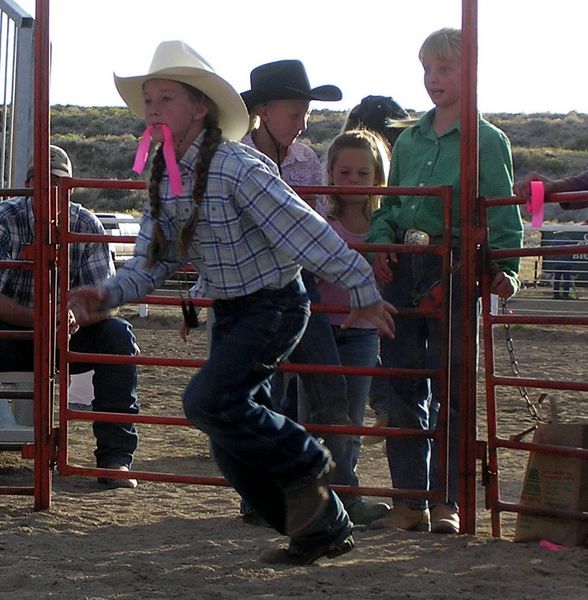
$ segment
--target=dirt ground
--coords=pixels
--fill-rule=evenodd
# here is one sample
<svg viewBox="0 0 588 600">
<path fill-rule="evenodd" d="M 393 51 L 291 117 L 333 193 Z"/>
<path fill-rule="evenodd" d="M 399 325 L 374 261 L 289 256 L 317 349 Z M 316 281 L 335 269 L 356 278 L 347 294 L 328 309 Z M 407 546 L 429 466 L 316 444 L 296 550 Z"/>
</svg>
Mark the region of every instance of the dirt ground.
<svg viewBox="0 0 588 600">
<path fill-rule="evenodd" d="M 356 533 L 356 550 L 334 560 L 325 560 L 306 568 L 270 567 L 257 561 L 260 551 L 286 542 L 275 531 L 243 524 L 238 515 L 238 496 L 227 487 L 141 481 L 137 489 L 100 490 L 93 478 L 54 474 L 52 504 L 47 511 L 32 512 L 32 497 L 0 496 L 0 599 L 179 599 L 296 598 L 349 600 L 359 598 L 436 599 L 498 597 L 503 600 L 586 599 L 588 551 L 578 548 L 557 552 L 541 549 L 536 542 L 512 543 L 514 514 L 502 513 L 502 539 L 492 538 L 489 512 L 484 507 L 484 489 L 478 486 L 477 535 L 454 536 L 375 530 Z M 512 330 L 520 375 L 586 381 L 587 330 L 521 326 Z M 208 476 L 218 475 L 204 435 L 189 427 L 139 425 L 141 440 L 134 467 L 138 471 Z M 179 314 L 151 307 L 148 318 L 138 318 L 136 308 L 124 312 L 133 323 L 143 355 L 193 358 L 206 356 L 205 327 L 195 331 L 186 345 L 178 337 Z M 180 395 L 191 373 L 185 368 L 140 366 L 139 381 L 142 414 L 182 416 Z M 504 437 L 520 432 L 532 423 L 519 390 L 512 388 L 498 397 L 498 434 Z M 501 496 L 506 501 L 518 501 L 527 455 L 523 452 L 506 451 L 500 454 Z M 364 447 L 359 469 L 362 485 L 389 487 L 389 473 L 381 445 Z M 75 422 L 70 424 L 70 464 L 93 466 L 93 437 L 87 423 Z M 14 452 L 0 452 L 0 484 L 30 485 L 33 465 Z M 564 420 L 588 419 L 588 404 L 585 393 L 555 393 Z M 502 374 L 510 374 L 510 360 L 501 332 L 497 329 L 495 355 Z M 479 439 L 486 438 L 484 390 L 480 385 L 479 412 Z M 529 396 L 534 402 L 539 392 L 530 389 Z"/>
</svg>

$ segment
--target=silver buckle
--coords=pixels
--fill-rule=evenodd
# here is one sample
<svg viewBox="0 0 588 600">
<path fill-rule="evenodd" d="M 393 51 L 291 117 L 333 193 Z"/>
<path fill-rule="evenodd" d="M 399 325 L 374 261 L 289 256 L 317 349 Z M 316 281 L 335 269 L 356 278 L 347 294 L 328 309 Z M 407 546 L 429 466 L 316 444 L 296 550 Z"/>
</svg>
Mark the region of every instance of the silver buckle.
<svg viewBox="0 0 588 600">
<path fill-rule="evenodd" d="M 413 229 L 409 229 L 405 231 L 404 238 L 404 244 L 421 245 L 430 245 L 430 235 L 424 231 Z"/>
</svg>

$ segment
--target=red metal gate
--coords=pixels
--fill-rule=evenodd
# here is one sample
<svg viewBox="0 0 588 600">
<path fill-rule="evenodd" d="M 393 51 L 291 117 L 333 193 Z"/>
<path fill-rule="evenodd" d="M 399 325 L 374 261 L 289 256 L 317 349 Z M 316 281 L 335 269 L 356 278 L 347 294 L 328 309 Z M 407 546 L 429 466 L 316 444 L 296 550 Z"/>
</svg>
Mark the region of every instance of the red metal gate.
<svg viewBox="0 0 588 600">
<path fill-rule="evenodd" d="M 521 379 L 494 376 L 492 361 L 492 325 L 506 322 L 539 323 L 531 317 L 517 318 L 491 315 L 489 296 L 489 260 L 510 256 L 547 255 L 567 251 L 567 247 L 485 252 L 485 228 L 479 226 L 480 207 L 498 204 L 500 200 L 482 201 L 478 198 L 477 71 L 477 0 L 462 0 L 462 51 L 461 198 L 463 301 L 464 330 L 462 347 L 466 348 L 464 376 L 461 383 L 460 406 L 461 429 L 460 502 L 463 532 L 474 533 L 476 526 L 476 463 L 482 459 L 488 484 L 487 502 L 492 514 L 493 535 L 500 535 L 499 512 L 507 510 L 524 512 L 524 507 L 503 502 L 499 499 L 497 449 L 503 447 L 559 453 L 586 458 L 587 451 L 556 448 L 537 448 L 532 445 L 500 439 L 496 431 L 494 390 L 497 385 L 521 385 Z M 182 418 L 114 415 L 110 413 L 86 413 L 67 409 L 67 387 L 61 386 L 60 405 L 60 428 L 54 427 L 52 419 L 55 375 L 54 356 L 56 331 L 53 301 L 55 296 L 56 262 L 61 266 L 61 282 L 67 282 L 67 244 L 82 238 L 69 232 L 63 226 L 59 232 L 54 228 L 56 203 L 44 201 L 52 195 L 49 185 L 49 103 L 48 84 L 49 62 L 49 0 L 36 0 L 35 163 L 41 166 L 36 172 L 34 198 L 36 229 L 34 256 L 36 322 L 50 325 L 35 329 L 35 445 L 28 455 L 35 460 L 35 484 L 30 490 L 0 489 L 0 493 L 34 493 L 34 510 L 46 509 L 51 503 L 51 471 L 56 463 L 61 475 L 111 475 L 97 469 L 85 469 L 68 464 L 67 456 L 68 446 L 67 424 L 69 420 L 110 420 L 182 426 L 190 425 Z M 487 370 L 486 386 L 489 433 L 487 442 L 476 438 L 476 303 L 478 278 L 482 284 Z M 328 430 L 344 433 L 426 436 L 436 440 L 442 447 L 439 469 L 446 470 L 447 408 L 446 385 L 441 385 L 445 391 L 442 423 L 439 431 L 389 430 L 380 431 L 332 426 Z M 201 367 L 204 360 L 175 360 L 164 357 L 125 357 L 99 355 L 101 362 L 127 362 L 192 367 Z M 221 478 L 195 477 L 134 471 L 129 475 L 140 479 L 212 485 L 227 485 Z M 72 179 L 62 181 L 58 200 L 65 206 L 69 189 L 76 186 L 89 186 L 134 189 L 142 185 L 128 182 L 96 182 Z M 385 496 L 421 495 L 433 499 L 444 496 L 445 489 L 427 493 L 387 488 L 356 488 L 355 493 Z M 58 342 L 61 351 L 60 375 L 67 378 L 69 361 L 89 362 L 96 359 L 96 355 L 75 354 L 67 350 L 67 340 L 63 331 Z M 448 245 L 426 250 L 439 253 L 445 261 L 444 285 L 448 283 Z M 446 188 L 422 189 L 401 192 L 436 194 L 445 200 L 450 196 Z M 381 376 L 381 371 L 333 367 L 336 371 Z M 540 322 L 588 324 L 587 319 L 552 318 Z M 420 307 L 440 317 L 446 313 L 447 307 L 442 305 Z M 548 388 L 556 384 L 547 381 L 524 380 L 524 385 Z M 566 383 L 567 389 L 588 391 L 586 382 Z M 179 303 L 168 298 L 149 297 L 149 303 L 169 304 Z M 423 374 L 447 382 L 447 371 Z M 308 366 L 284 366 L 283 370 L 300 371 L 314 367 Z M 311 431 L 325 431 L 325 426 L 308 426 Z M 403 377 L 407 373 L 393 372 L 385 375 Z M 588 521 L 588 516 L 580 514 L 573 517 Z M 394 251 L 406 252 L 405 248 L 393 246 Z M 56 242 L 61 242 L 58 259 Z M 66 318 L 63 305 L 61 319 Z M 445 355 L 442 364 L 449 364 Z"/>
</svg>

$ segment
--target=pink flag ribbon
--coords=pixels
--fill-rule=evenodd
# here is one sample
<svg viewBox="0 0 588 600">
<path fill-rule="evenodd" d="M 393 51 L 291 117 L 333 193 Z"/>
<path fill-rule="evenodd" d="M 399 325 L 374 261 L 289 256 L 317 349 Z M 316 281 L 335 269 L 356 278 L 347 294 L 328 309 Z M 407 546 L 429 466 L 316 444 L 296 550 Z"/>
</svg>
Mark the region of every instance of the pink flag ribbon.
<svg viewBox="0 0 588 600">
<path fill-rule="evenodd" d="M 526 209 L 531 214 L 532 220 L 532 227 L 536 229 L 542 226 L 544 219 L 544 183 L 541 181 L 530 181 L 531 194 L 530 198 L 526 203 Z"/>
<path fill-rule="evenodd" d="M 179 167 L 177 163 L 173 146 L 173 139 L 171 131 L 168 126 L 164 124 L 160 124 L 164 137 L 163 148 L 163 154 L 169 177 L 172 194 L 176 196 L 181 195 L 184 193 Z M 133 166 L 133 171 L 140 175 L 143 171 L 148 157 L 152 133 L 154 126 L 150 125 L 146 129 L 140 140 L 137 150 Z"/>
<path fill-rule="evenodd" d="M 151 135 L 153 127 L 152 125 L 148 126 L 142 136 L 137 149 L 133 166 L 132 170 L 138 174 L 142 174 L 148 157 L 151 139 Z"/>
<path fill-rule="evenodd" d="M 565 546 L 553 543 L 546 539 L 541 539 L 539 542 L 539 547 L 540 547 L 547 550 L 556 551 L 563 551 L 571 549 Z"/>
</svg>

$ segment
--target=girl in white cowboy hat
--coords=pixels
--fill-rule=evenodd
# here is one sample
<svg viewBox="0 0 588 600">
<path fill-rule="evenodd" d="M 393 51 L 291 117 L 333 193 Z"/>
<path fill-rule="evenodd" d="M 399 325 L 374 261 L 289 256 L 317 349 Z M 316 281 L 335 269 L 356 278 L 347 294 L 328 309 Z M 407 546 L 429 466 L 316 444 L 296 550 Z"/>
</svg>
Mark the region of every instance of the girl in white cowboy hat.
<svg viewBox="0 0 588 600">
<path fill-rule="evenodd" d="M 129 108 L 144 116 L 152 138 L 160 144 L 153 159 L 149 185 L 149 205 L 143 217 L 134 256 L 99 288 L 79 288 L 70 293 L 70 307 L 80 325 L 92 319 L 94 313 L 140 298 L 152 291 L 188 260 L 199 271 L 203 295 L 212 298 L 215 317 L 209 361 L 189 382 L 182 401 L 187 419 L 208 435 L 216 462 L 227 480 L 276 530 L 290 537 L 288 548 L 266 553 L 265 561 L 307 565 L 321 557 L 334 557 L 353 549 L 349 516 L 325 480 L 332 463 L 328 451 L 299 425 L 269 409 L 269 378 L 295 345 L 308 321 L 309 302 L 300 278 L 300 264 L 314 271 L 321 277 L 350 289 L 352 309 L 345 325 L 349 326 L 359 317 L 368 318 L 383 334 L 393 336 L 393 307 L 382 301 L 367 261 L 350 249 L 279 177 L 275 165 L 264 154 L 226 138 L 240 139 L 247 129 L 248 114 L 240 95 L 200 56 L 183 42 L 172 41 L 159 44 L 147 75 L 115 79 L 116 86 Z"/>
</svg>

